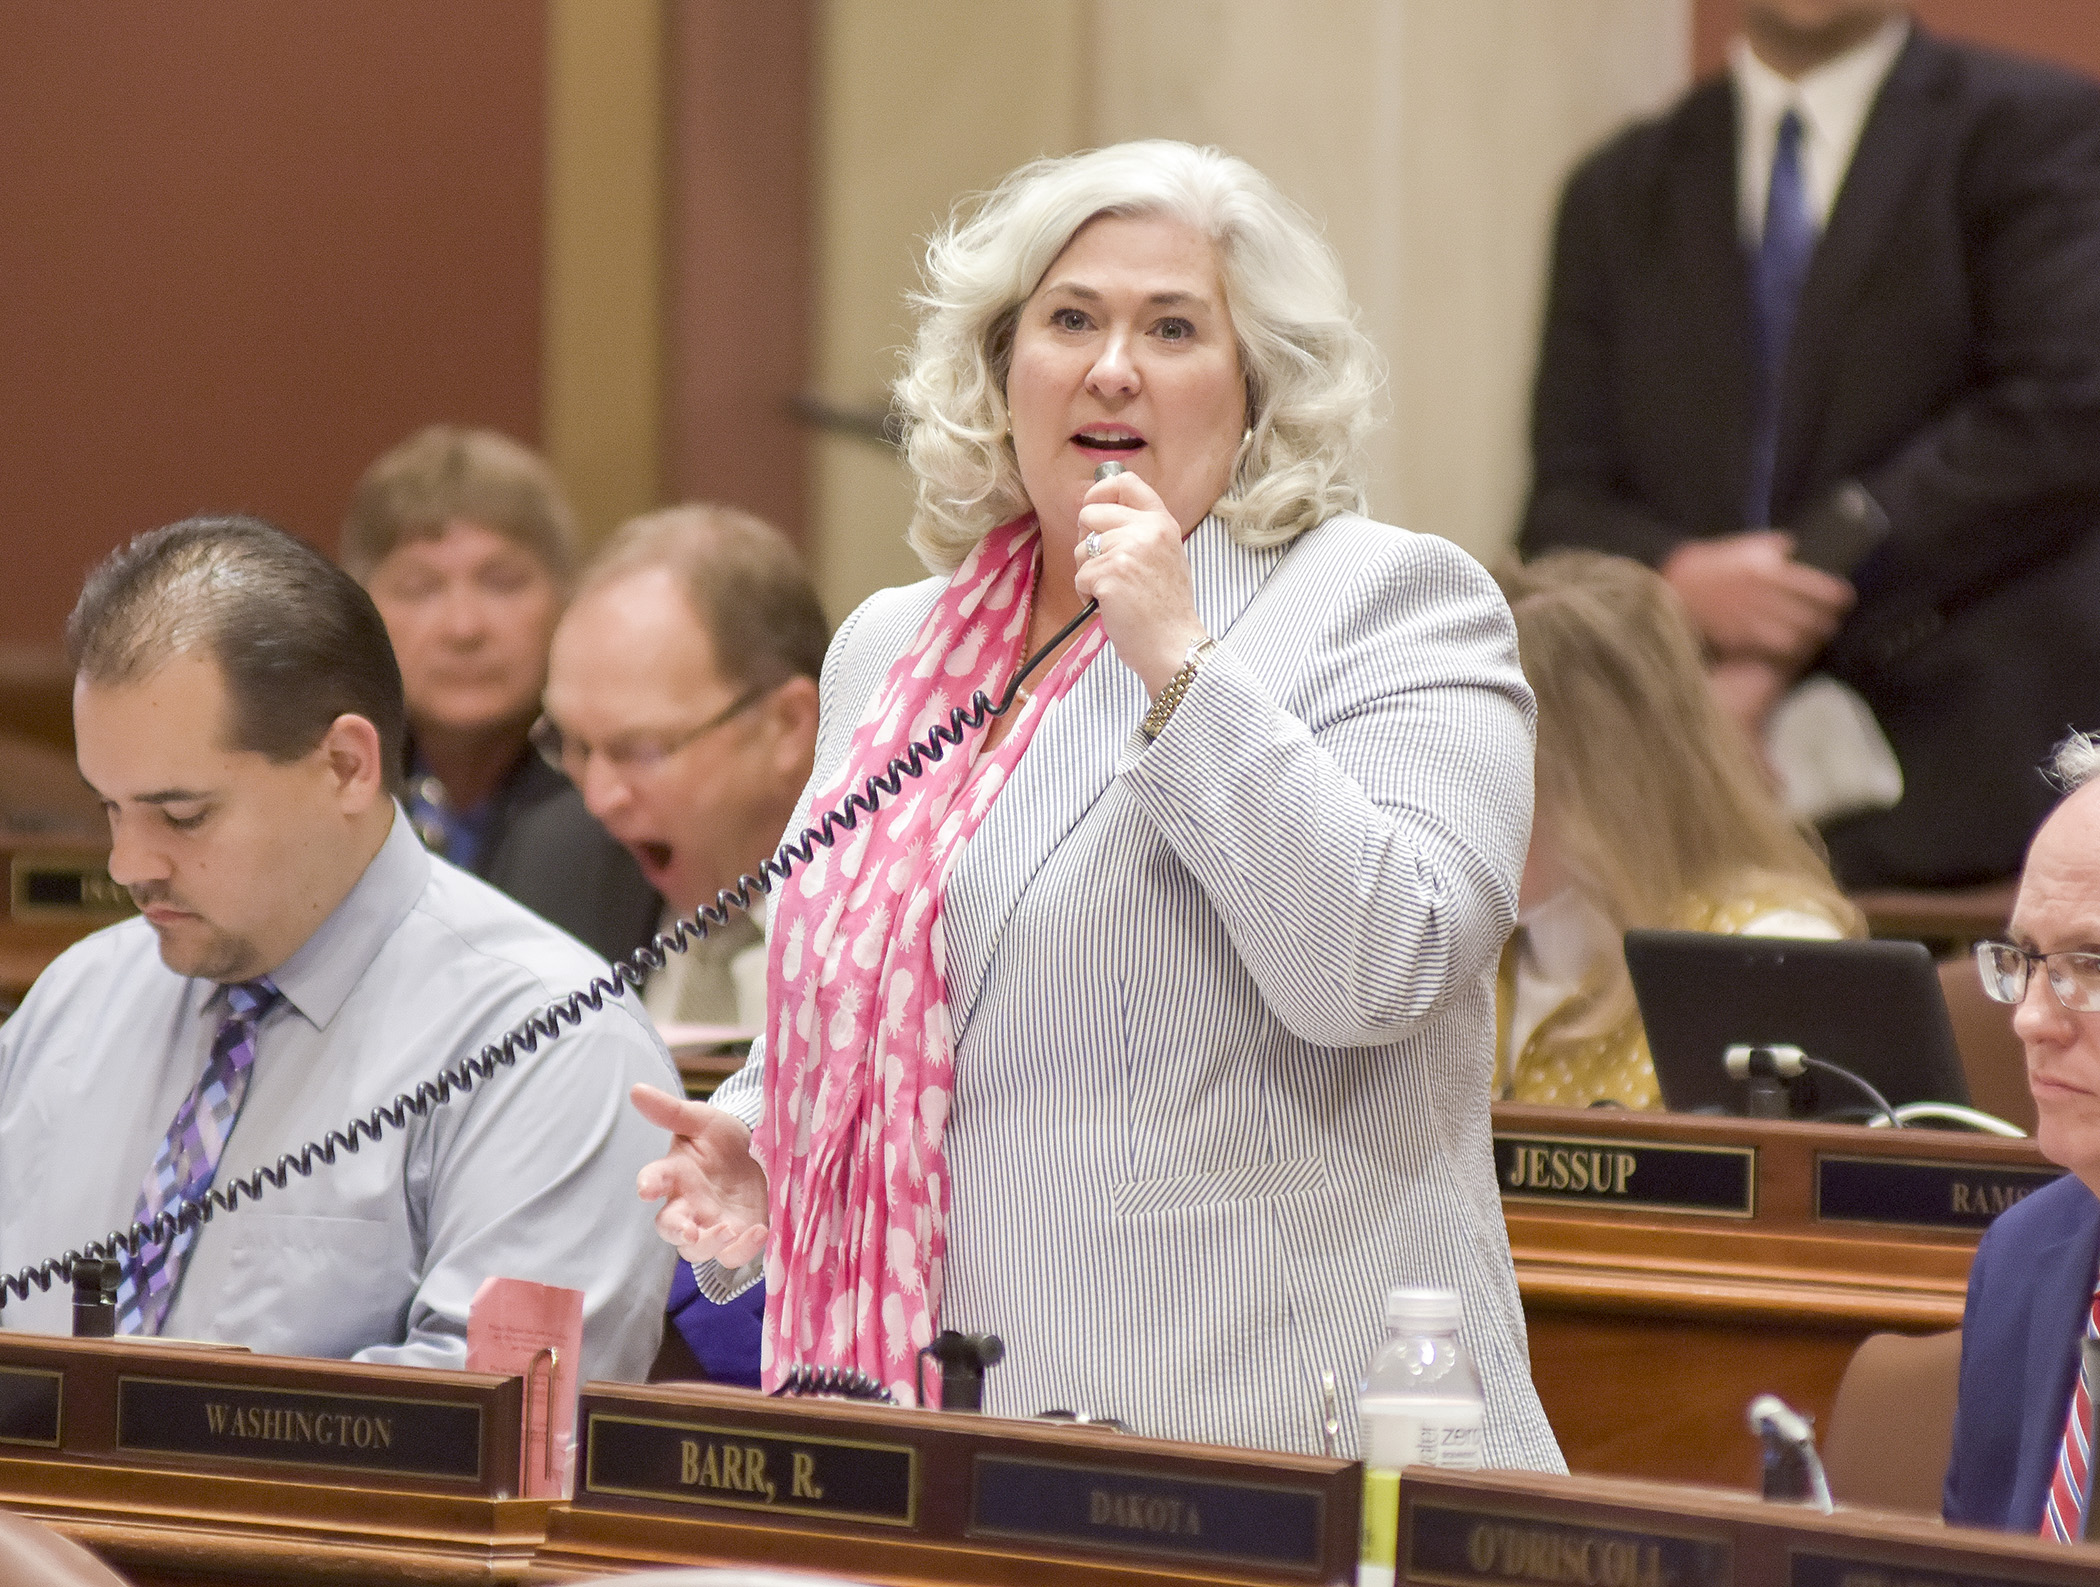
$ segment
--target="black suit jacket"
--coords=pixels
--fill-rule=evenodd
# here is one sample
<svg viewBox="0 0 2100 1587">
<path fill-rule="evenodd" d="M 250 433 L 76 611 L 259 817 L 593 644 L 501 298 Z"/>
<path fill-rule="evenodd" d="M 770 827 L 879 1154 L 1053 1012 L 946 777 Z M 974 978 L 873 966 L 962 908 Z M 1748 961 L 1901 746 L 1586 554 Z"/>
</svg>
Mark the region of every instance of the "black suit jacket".
<svg viewBox="0 0 2100 1587">
<path fill-rule="evenodd" d="M 534 755 L 527 756 L 529 785 L 496 812 L 476 870 L 495 886 L 611 961 L 625 956 L 654 936 L 664 901 L 646 881 L 632 855 L 591 816 L 573 784 Z"/>
<path fill-rule="evenodd" d="M 2100 85 L 2057 70 L 1912 32 L 1879 93 L 1811 266 L 1782 383 L 1773 502 L 1775 523 L 1796 523 L 1843 481 L 1860 480 L 1891 519 L 1892 534 L 1854 576 L 1860 602 L 1818 664 L 1860 691 L 1874 708 L 1903 763 L 1907 793 L 1896 810 L 1839 823 L 1828 834 L 1839 874 L 1853 885 L 1950 885 L 2012 873 L 2052 795 L 2035 767 L 2068 728 L 2100 726 Z M 1744 529 L 1753 371 L 1748 259 L 1739 235 L 1734 89 L 1725 77 L 1700 85 L 1666 115 L 1623 132 L 1574 172 L 1562 201 L 1534 412 L 1534 485 L 1520 541 L 1526 552 L 1581 544 L 1660 563 L 1680 541 Z"/>
</svg>

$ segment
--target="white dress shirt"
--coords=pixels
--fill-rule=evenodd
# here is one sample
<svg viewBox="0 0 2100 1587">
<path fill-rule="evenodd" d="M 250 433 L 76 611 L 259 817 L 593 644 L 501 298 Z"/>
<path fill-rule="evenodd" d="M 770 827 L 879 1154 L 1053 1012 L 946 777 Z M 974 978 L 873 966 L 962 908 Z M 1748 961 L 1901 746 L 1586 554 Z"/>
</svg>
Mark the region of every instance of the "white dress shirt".
<svg viewBox="0 0 2100 1587">
<path fill-rule="evenodd" d="M 1740 36 L 1731 45 L 1730 61 L 1737 106 L 1739 221 L 1743 238 L 1754 247 L 1761 241 L 1778 127 L 1787 109 L 1797 110 L 1803 125 L 1801 148 L 1804 181 L 1813 218 L 1819 231 L 1827 224 L 1872 105 L 1909 32 L 1909 19 L 1898 14 L 1860 44 L 1791 81 L 1760 60 Z"/>
<path fill-rule="evenodd" d="M 658 1347 L 672 1261 L 634 1187 L 637 1171 L 666 1145 L 625 1100 L 635 1080 L 677 1090 L 675 1071 L 638 1004 L 623 996 L 451 1101 L 203 1226 L 162 1333 L 242 1343 L 260 1352 L 460 1368 L 469 1304 L 484 1277 L 509 1276 L 586 1291 L 582 1378 L 642 1378 Z M 272 978 L 284 995 L 262 1018 L 246 1101 L 224 1149 L 215 1183 L 225 1184 L 370 1111 L 490 1044 L 536 1009 L 605 971 L 589 951 L 479 880 L 426 853 L 398 808 L 389 837 L 348 896 Z M 200 1076 L 227 1002 L 220 986 L 168 970 L 149 924 L 137 917 L 79 942 L 46 971 L 0 1033 L 0 1266 L 12 1271 L 130 1226 L 143 1177 L 179 1105 Z M 70 1332 L 69 1285 L 0 1310 L 5 1326 L 52 1333 Z"/>
</svg>

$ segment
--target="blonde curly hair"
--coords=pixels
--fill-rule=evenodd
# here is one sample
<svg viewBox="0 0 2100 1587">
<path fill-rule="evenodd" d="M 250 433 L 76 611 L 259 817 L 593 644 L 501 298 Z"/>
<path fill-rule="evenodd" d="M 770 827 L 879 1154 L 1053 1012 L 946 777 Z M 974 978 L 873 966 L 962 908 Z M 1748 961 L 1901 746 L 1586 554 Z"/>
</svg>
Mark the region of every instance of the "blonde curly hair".
<svg viewBox="0 0 2100 1587">
<path fill-rule="evenodd" d="M 1030 509 L 1010 439 L 1005 390 L 1018 312 L 1073 237 L 1097 216 L 1170 216 L 1201 230 L 1214 247 L 1247 390 L 1248 427 L 1226 495 L 1213 509 L 1237 541 L 1253 547 L 1281 544 L 1338 512 L 1363 510 L 1363 452 L 1382 414 L 1385 367 L 1349 302 L 1338 259 L 1310 217 L 1249 164 L 1219 151 L 1168 140 L 1148 140 L 1029 162 L 984 195 L 964 200 L 927 248 L 916 338 L 893 395 L 905 418 L 905 452 L 917 485 L 909 542 L 931 571 L 952 572 L 988 530 Z"/>
</svg>

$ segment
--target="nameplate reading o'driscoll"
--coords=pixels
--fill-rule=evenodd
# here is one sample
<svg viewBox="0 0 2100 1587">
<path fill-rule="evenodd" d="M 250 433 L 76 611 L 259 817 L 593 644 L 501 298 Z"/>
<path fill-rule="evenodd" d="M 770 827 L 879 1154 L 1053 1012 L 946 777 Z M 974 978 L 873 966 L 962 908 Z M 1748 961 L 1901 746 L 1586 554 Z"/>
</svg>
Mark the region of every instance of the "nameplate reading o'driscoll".
<svg viewBox="0 0 2100 1587">
<path fill-rule="evenodd" d="M 119 1377 L 116 1448 L 119 1452 L 263 1462 L 475 1482 L 481 1479 L 482 1409 L 461 1402 L 271 1389 L 241 1384 Z"/>
<path fill-rule="evenodd" d="M 1816 1214 L 1823 1221 L 1865 1222 L 1966 1230 L 1986 1229 L 1999 1213 L 2062 1176 L 2056 1168 L 1979 1165 L 1891 1158 L 1818 1154 L 1816 1161 Z"/>
<path fill-rule="evenodd" d="M 61 1441 L 64 1376 L 54 1371 L 16 1367 L 0 1368 L 0 1443 L 56 1448 Z"/>
<path fill-rule="evenodd" d="M 1756 1157 L 1754 1147 L 1690 1146 L 1624 1139 L 1513 1135 L 1498 1132 L 1493 1138 L 1497 1176 L 1504 1199 L 1687 1212 L 1744 1218 L 1754 1215 L 1756 1200 Z"/>
<path fill-rule="evenodd" d="M 1988 1573 L 1954 1572 L 1906 1564 L 1893 1564 L 1880 1560 L 1795 1551 L 1790 1554 L 1789 1587 L 2027 1587 L 2056 1580 L 2055 1576 L 2029 1575 L 1995 1566 Z"/>
<path fill-rule="evenodd" d="M 1556 1518 L 1418 1502 L 1408 1506 L 1403 1581 L 1448 1584 L 1452 1587 L 1670 1587 L 1732 1587 L 1734 1554 L 1728 1540 L 1650 1531 L 1598 1527 Z"/>
<path fill-rule="evenodd" d="M 757 1433 L 748 1429 L 628 1417 L 592 1411 L 587 1422 L 583 1493 L 719 1506 L 904 1527 L 915 1526 L 918 1484 L 917 1453 L 911 1447 L 827 1437 Z"/>
<path fill-rule="evenodd" d="M 968 1534 L 1038 1542 L 1090 1550 L 1252 1564 L 1311 1575 L 1321 1571 L 1326 1499 L 1317 1487 L 1172 1477 L 1140 1470 L 979 1454 L 973 1462 L 973 1490 Z"/>
</svg>

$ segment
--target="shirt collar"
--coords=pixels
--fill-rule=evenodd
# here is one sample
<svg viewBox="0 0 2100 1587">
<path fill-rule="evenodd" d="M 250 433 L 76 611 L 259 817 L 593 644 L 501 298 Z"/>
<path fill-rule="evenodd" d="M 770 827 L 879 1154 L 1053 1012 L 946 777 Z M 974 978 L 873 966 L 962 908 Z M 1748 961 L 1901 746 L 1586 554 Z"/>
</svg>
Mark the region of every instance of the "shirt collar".
<svg viewBox="0 0 2100 1587">
<path fill-rule="evenodd" d="M 1740 35 L 1731 43 L 1728 61 L 1751 128 L 1768 132 L 1760 141 L 1765 143 L 1788 107 L 1798 110 L 1809 131 L 1847 150 L 1855 143 L 1875 96 L 1909 35 L 1910 18 L 1898 13 L 1856 46 L 1791 81 L 1763 62 Z"/>
<path fill-rule="evenodd" d="M 429 882 L 432 861 L 397 802 L 388 836 L 353 888 L 302 946 L 270 976 L 288 1004 L 318 1028 L 327 1027 L 387 941 L 417 902 Z"/>
</svg>

